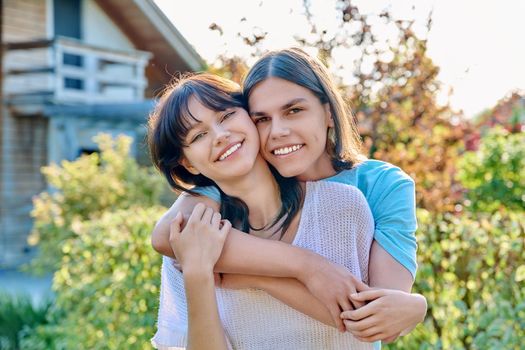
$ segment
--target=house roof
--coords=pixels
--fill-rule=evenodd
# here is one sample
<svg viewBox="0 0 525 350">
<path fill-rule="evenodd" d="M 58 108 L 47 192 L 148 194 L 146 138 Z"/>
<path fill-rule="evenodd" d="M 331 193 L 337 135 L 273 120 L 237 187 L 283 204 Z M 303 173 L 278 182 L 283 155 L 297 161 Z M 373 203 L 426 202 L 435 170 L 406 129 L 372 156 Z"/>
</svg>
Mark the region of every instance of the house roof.
<svg viewBox="0 0 525 350">
<path fill-rule="evenodd" d="M 152 74 L 156 74 L 158 79 L 163 80 L 158 74 L 168 75 L 183 71 L 199 71 L 205 69 L 205 62 L 152 0 L 96 0 L 97 4 L 110 16 L 115 23 L 128 37 L 138 49 L 151 52 L 154 56 L 152 60 L 156 67 L 155 72 L 148 72 Z"/>
</svg>

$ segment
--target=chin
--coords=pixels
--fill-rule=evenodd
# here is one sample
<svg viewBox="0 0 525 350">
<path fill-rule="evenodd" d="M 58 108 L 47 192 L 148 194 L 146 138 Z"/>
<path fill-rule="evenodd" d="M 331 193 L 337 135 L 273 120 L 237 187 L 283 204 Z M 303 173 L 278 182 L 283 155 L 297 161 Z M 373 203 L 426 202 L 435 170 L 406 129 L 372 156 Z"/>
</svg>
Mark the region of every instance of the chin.
<svg viewBox="0 0 525 350">
<path fill-rule="evenodd" d="M 275 167 L 281 176 L 288 178 L 297 176 L 301 175 L 304 171 L 304 169 L 300 169 L 296 167 L 284 166 L 280 166 L 282 167 Z"/>
<path fill-rule="evenodd" d="M 244 162 L 236 164 L 229 169 L 229 174 L 234 177 L 243 176 L 249 173 L 253 170 L 254 166 L 254 162 Z"/>
</svg>

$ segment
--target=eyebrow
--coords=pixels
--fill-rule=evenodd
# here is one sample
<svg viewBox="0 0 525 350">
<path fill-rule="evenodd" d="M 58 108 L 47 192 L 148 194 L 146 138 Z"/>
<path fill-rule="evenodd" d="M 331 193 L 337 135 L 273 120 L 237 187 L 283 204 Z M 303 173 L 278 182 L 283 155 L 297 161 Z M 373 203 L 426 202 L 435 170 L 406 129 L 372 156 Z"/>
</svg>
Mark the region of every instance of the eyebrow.
<svg viewBox="0 0 525 350">
<path fill-rule="evenodd" d="M 303 102 L 307 101 L 306 100 L 305 98 L 295 98 L 284 104 L 280 109 L 282 111 L 286 110 L 290 108 L 296 104 Z M 264 112 L 254 111 L 256 112 L 251 112 L 250 115 L 254 117 L 257 116 L 264 116 L 267 114 Z"/>
<path fill-rule="evenodd" d="M 188 137 L 194 130 L 198 129 L 201 124 L 202 126 L 202 121 L 198 120 L 199 119 L 194 119 L 194 122 L 189 122 L 189 124 L 187 128 L 185 137 Z"/>
</svg>

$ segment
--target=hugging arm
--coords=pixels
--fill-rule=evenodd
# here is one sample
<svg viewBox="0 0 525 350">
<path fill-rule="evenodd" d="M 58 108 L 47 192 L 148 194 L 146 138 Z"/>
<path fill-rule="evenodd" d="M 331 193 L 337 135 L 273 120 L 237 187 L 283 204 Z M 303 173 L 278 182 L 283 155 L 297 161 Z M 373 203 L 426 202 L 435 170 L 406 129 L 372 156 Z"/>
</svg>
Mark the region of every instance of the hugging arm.
<svg viewBox="0 0 525 350">
<path fill-rule="evenodd" d="M 361 309 L 344 311 L 341 316 L 344 320 L 346 329 L 360 340 L 370 342 L 380 340 L 387 343 L 395 340 L 398 336 L 407 334 L 418 324 L 424 320 L 427 308 L 426 300 L 422 295 L 410 292 L 413 282 L 411 273 L 387 252 L 375 240 L 371 249 L 369 272 L 371 289 L 361 291 L 351 299 L 367 303 Z"/>
<path fill-rule="evenodd" d="M 334 324 L 343 329 L 343 321 L 339 316 L 341 308 L 349 304 L 348 295 L 356 291 L 356 278 L 345 268 L 332 263 L 319 255 L 283 242 L 259 238 L 232 229 L 227 237 L 220 257 L 215 266 L 214 272 L 281 277 L 292 277 L 300 281 L 329 311 Z M 174 256 L 169 240 L 169 227 L 178 212 L 188 216 L 197 203 L 202 203 L 217 211 L 220 205 L 208 198 L 193 196 L 182 194 L 157 224 L 152 235 L 152 244 L 155 250 L 167 256 Z"/>
<path fill-rule="evenodd" d="M 405 335 L 424 319 L 427 307 L 425 298 L 419 294 L 410 293 L 412 282 L 411 274 L 376 242 L 376 241 L 372 242 L 369 271 L 371 289 L 359 281 L 354 281 L 359 292 L 355 298 L 349 298 L 353 301 L 368 302 L 365 306 L 352 311 L 346 311 L 342 313 L 346 328 L 350 332 L 360 340 L 370 342 L 380 340 L 387 342 L 393 341 L 400 335 Z M 231 289 L 256 288 L 261 289 L 291 307 L 313 318 L 330 326 L 339 327 L 332 318 L 329 310 L 300 282 L 296 279 L 232 274 L 227 274 L 223 276 L 222 287 Z"/>
<path fill-rule="evenodd" d="M 302 280 L 307 279 L 303 266 L 318 263 L 323 264 L 325 259 L 309 251 L 292 246 L 282 242 L 263 239 L 252 236 L 232 228 L 223 247 L 222 253 L 214 268 L 214 272 L 249 274 L 282 277 L 293 277 Z M 174 258 L 174 254 L 169 241 L 169 229 L 170 223 L 179 212 L 186 216 L 190 214 L 195 206 L 200 202 L 218 212 L 220 206 L 208 197 L 194 196 L 183 194 L 177 200 L 158 222 L 152 234 L 152 244 L 155 250 L 164 255 Z"/>
<path fill-rule="evenodd" d="M 363 341 L 371 341 L 382 340 L 389 343 L 399 336 L 406 334 L 424 319 L 427 310 L 426 299 L 420 294 L 410 293 L 413 282 L 413 274 L 415 270 L 415 213 L 414 182 L 405 176 L 394 176 L 390 184 L 382 191 L 372 192 L 369 196 L 376 197 L 374 203 L 381 203 L 372 207 L 375 223 L 374 237 L 380 238 L 373 241 L 369 261 L 369 283 L 374 290 L 357 285 L 360 292 L 354 296 L 347 295 L 354 305 L 359 302 L 367 304 L 357 310 L 342 307 L 344 311 L 341 316 L 344 320 L 346 329 Z M 253 283 L 255 287 L 263 289 L 273 296 L 300 311 L 326 324 L 326 309 L 322 308 L 312 311 L 316 301 L 306 288 L 300 293 L 298 284 L 286 279 L 266 278 L 257 281 L 255 277 L 249 277 L 247 281 Z M 241 286 L 247 282 L 235 276 L 230 279 L 226 278 L 226 283 Z"/>
<path fill-rule="evenodd" d="M 373 287 L 382 287 L 383 294 L 360 293 L 358 299 L 350 299 L 350 295 L 357 290 L 365 291 L 368 287 L 359 281 L 343 267 L 330 263 L 316 254 L 280 242 L 265 240 L 232 229 L 222 253 L 214 271 L 229 273 L 293 278 L 275 278 L 239 275 L 226 276 L 225 280 L 226 287 L 237 288 L 255 287 L 262 289 L 288 305 L 322 322 L 342 328 L 342 317 L 345 321 L 345 328 L 361 339 L 366 341 L 383 340 L 392 341 L 401 333 L 407 332 L 422 320 L 426 312 L 426 300 L 420 295 L 398 292 L 394 290 L 410 291 L 413 281 L 411 273 L 374 240 L 370 257 L 370 282 Z M 156 250 L 166 255 L 172 255 L 166 233 L 169 223 L 178 211 L 188 214 L 196 203 L 202 202 L 218 211 L 218 204 L 207 197 L 196 197 L 183 194 L 158 223 L 151 240 Z M 393 238 L 400 231 L 395 224 L 392 230 L 388 222 L 397 216 L 411 217 L 410 200 L 407 206 L 398 206 L 402 212 L 383 215 L 378 225 L 377 214 L 372 208 L 376 222 L 376 235 L 379 227 L 390 233 Z M 359 313 L 353 314 L 348 311 L 339 318 L 340 310 L 347 310 L 351 308 L 350 300 L 355 304 L 369 302 Z M 411 239 L 415 230 L 408 221 L 405 233 Z M 402 320 L 397 316 L 400 309 L 405 316 Z M 371 319 L 372 315 L 379 324 L 370 324 Z M 399 186 L 403 189 L 410 191 L 410 186 Z M 411 193 L 401 193 L 405 196 Z M 331 316 L 332 322 L 327 322 Z M 395 322 L 395 327 L 390 327 Z"/>
<path fill-rule="evenodd" d="M 370 263 L 369 268 L 370 284 L 376 291 L 365 291 L 351 299 L 367 303 L 362 309 L 343 312 L 342 316 L 345 320 L 346 328 L 360 339 L 367 341 L 381 340 L 388 342 L 395 340 L 398 336 L 406 334 L 424 319 L 427 310 L 426 299 L 420 294 L 410 293 L 416 269 L 416 243 L 415 232 L 417 228 L 415 205 L 415 184 L 409 177 L 398 168 L 390 167 L 386 171 L 379 168 L 380 175 L 375 177 L 378 181 L 368 184 L 369 191 L 365 194 L 375 221 L 374 243 L 370 253 Z"/>
</svg>

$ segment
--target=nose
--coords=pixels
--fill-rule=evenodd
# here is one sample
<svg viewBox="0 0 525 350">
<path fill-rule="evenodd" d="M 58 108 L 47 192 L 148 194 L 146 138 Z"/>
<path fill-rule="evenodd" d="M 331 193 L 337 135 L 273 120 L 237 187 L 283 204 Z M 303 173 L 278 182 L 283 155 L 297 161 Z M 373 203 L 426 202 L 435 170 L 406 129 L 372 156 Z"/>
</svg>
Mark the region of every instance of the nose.
<svg viewBox="0 0 525 350">
<path fill-rule="evenodd" d="M 290 130 L 285 121 L 284 121 L 280 118 L 275 118 L 275 117 L 271 119 L 271 126 L 270 137 L 273 139 L 281 138 L 289 135 L 290 134 Z"/>
<path fill-rule="evenodd" d="M 216 146 L 221 144 L 227 141 L 231 134 L 231 132 L 227 129 L 226 129 L 221 125 L 216 125 L 214 129 L 215 136 L 214 141 L 214 145 Z"/>
</svg>

